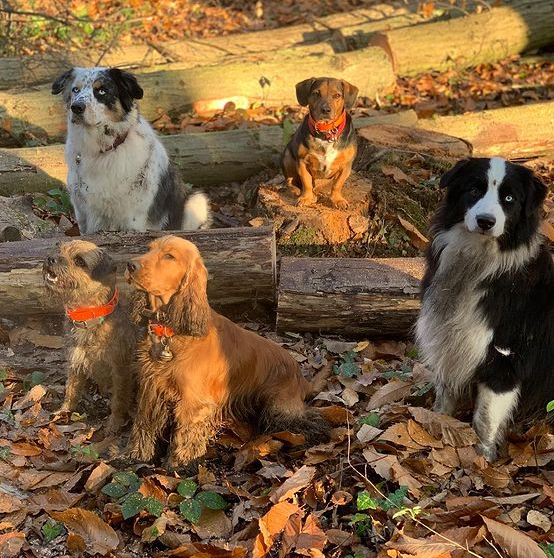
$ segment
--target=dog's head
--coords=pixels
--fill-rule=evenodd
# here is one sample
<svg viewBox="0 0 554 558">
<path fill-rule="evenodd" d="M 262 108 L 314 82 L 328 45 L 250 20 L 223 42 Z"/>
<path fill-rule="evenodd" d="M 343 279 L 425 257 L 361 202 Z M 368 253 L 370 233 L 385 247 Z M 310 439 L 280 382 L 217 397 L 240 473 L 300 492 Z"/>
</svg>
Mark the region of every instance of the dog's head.
<svg viewBox="0 0 554 558">
<path fill-rule="evenodd" d="M 143 91 L 134 75 L 116 68 L 92 67 L 94 68 L 72 68 L 61 75 L 52 83 L 52 94 L 58 94 L 63 93 L 63 97 L 71 116 L 71 123 L 89 126 L 108 125 L 119 122 L 124 121 L 135 106 L 135 100 L 143 98 Z"/>
<path fill-rule="evenodd" d="M 110 256 L 102 249 L 90 242 L 81 240 L 75 240 L 60 244 L 57 251 L 47 256 L 43 264 L 43 277 L 47 288 L 51 291 L 60 295 L 67 305 L 91 306 L 104 304 L 114 290 L 116 278 L 116 265 Z"/>
<path fill-rule="evenodd" d="M 342 114 L 343 110 L 352 108 L 356 100 L 358 93 L 358 88 L 344 80 L 323 77 L 321 78 L 310 78 L 296 84 L 296 94 L 299 104 L 303 106 L 308 106 L 313 119 L 317 121 L 331 121 L 336 119 Z"/>
<path fill-rule="evenodd" d="M 147 253 L 130 261 L 127 266 L 126 278 L 140 290 L 146 292 L 151 300 L 156 298 L 160 304 L 160 308 L 151 308 L 151 310 L 163 309 L 167 321 L 177 334 L 200 337 L 207 333 L 210 314 L 207 296 L 207 271 L 197 247 L 187 240 L 169 235 L 160 238 L 152 242 Z"/>
<path fill-rule="evenodd" d="M 536 175 L 527 168 L 494 156 L 494 158 L 472 158 L 459 161 L 454 167 L 441 177 L 440 186 L 447 189 L 442 218 L 445 228 L 449 228 L 459 223 L 463 223 L 469 232 L 505 240 L 510 244 L 527 241 L 537 230 L 539 222 L 539 210 L 546 195 L 547 188 Z"/>
</svg>

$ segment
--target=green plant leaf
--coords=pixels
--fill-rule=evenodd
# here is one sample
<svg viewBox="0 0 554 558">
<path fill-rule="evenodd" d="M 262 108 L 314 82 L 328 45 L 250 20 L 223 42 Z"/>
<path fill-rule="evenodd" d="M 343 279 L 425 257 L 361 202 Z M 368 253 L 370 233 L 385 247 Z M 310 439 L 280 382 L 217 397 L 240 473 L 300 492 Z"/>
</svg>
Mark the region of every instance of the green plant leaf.
<svg viewBox="0 0 554 558">
<path fill-rule="evenodd" d="M 546 407 L 547 412 L 551 412 L 554 411 L 554 400 L 553 400 L 549 402 Z"/>
<path fill-rule="evenodd" d="M 3 381 L 7 379 L 8 375 L 7 369 L 5 368 L 0 368 L 0 381 Z"/>
<path fill-rule="evenodd" d="M 371 497 L 367 491 L 364 491 L 357 494 L 357 510 L 362 511 L 370 509 L 378 509 L 379 504 L 377 500 Z"/>
<path fill-rule="evenodd" d="M 55 521 L 50 519 L 43 524 L 41 529 L 45 543 L 49 543 L 53 540 L 59 536 L 64 533 L 65 529 L 63 524 Z"/>
<path fill-rule="evenodd" d="M 396 509 L 404 508 L 404 500 L 408 493 L 408 489 L 406 486 L 402 486 L 394 492 L 388 495 L 387 500 L 380 500 L 379 505 L 384 511 L 388 511 L 392 508 L 398 508 Z"/>
<path fill-rule="evenodd" d="M 196 492 L 198 486 L 192 479 L 187 479 L 180 482 L 177 488 L 178 493 L 185 498 L 192 498 Z"/>
<path fill-rule="evenodd" d="M 543 543 L 539 543 L 540 548 L 542 549 L 546 556 L 546 558 L 554 558 L 554 543 L 548 543 L 550 544 Z"/>
<path fill-rule="evenodd" d="M 113 481 L 122 484 L 123 486 L 130 487 L 141 481 L 138 476 L 134 472 L 128 471 L 118 471 L 113 476 Z"/>
<path fill-rule="evenodd" d="M 122 514 L 124 519 L 126 520 L 136 515 L 145 508 L 145 504 L 143 494 L 136 492 L 130 494 L 124 501 L 122 505 Z"/>
<path fill-rule="evenodd" d="M 150 514 L 156 517 L 160 516 L 164 508 L 164 506 L 162 502 L 156 498 L 150 496 L 145 498 L 144 497 L 144 502 L 145 508 Z"/>
<path fill-rule="evenodd" d="M 377 427 L 379 426 L 380 421 L 380 417 L 378 413 L 373 412 L 359 419 L 359 423 L 362 424 L 366 424 L 376 428 Z"/>
<path fill-rule="evenodd" d="M 191 523 L 195 524 L 199 521 L 202 514 L 202 507 L 200 503 L 195 499 L 186 499 L 181 502 L 179 507 L 182 517 Z"/>
<path fill-rule="evenodd" d="M 103 487 L 101 490 L 102 493 L 116 500 L 124 496 L 128 492 L 128 488 L 117 482 L 111 482 Z"/>
<path fill-rule="evenodd" d="M 199 501 L 208 508 L 214 510 L 221 510 L 227 508 L 227 503 L 225 499 L 219 494 L 215 492 L 207 491 L 203 491 L 196 495 L 195 499 Z"/>
<path fill-rule="evenodd" d="M 31 387 L 35 387 L 36 385 L 40 385 L 44 383 L 45 378 L 45 374 L 43 372 L 39 371 L 35 371 L 31 373 L 30 383 Z"/>
</svg>

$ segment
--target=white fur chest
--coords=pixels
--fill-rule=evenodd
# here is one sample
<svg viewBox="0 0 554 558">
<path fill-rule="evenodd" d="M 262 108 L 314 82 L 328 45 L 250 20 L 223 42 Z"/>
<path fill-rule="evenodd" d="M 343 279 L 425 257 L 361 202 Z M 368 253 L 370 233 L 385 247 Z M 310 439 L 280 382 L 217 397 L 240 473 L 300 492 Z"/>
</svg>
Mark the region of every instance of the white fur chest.
<svg viewBox="0 0 554 558">
<path fill-rule="evenodd" d="M 335 142 L 331 142 L 317 138 L 315 140 L 318 149 L 315 153 L 315 157 L 318 159 L 320 167 L 320 172 L 327 176 L 331 169 L 332 165 L 336 158 L 339 152 L 336 147 Z"/>
</svg>

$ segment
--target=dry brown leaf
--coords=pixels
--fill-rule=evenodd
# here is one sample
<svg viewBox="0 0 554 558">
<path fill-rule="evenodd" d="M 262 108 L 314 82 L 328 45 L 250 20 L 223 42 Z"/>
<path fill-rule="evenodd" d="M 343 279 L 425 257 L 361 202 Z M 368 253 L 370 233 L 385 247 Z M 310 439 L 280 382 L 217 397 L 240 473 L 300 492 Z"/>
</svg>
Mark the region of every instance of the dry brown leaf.
<svg viewBox="0 0 554 558">
<path fill-rule="evenodd" d="M 348 422 L 348 420 L 351 424 L 354 420 L 354 416 L 351 411 L 343 407 L 336 405 L 331 406 L 323 407 L 318 408 L 318 412 L 322 415 L 324 419 L 328 421 L 331 425 L 336 426 L 344 424 Z"/>
<path fill-rule="evenodd" d="M 352 501 L 353 497 L 351 493 L 344 491 L 341 490 L 334 492 L 331 499 L 334 504 L 340 506 L 349 504 Z"/>
<path fill-rule="evenodd" d="M 392 542 L 387 543 L 387 547 L 417 556 L 417 558 L 445 558 L 451 555 L 449 554 L 459 547 L 455 544 L 444 541 L 437 541 L 429 539 L 417 539 L 404 535 L 400 535 L 398 539 Z"/>
<path fill-rule="evenodd" d="M 496 488 L 505 488 L 509 486 L 512 481 L 510 473 L 504 468 L 489 466 L 480 472 L 484 482 L 489 486 Z"/>
<path fill-rule="evenodd" d="M 253 551 L 253 558 L 263 558 L 268 553 L 272 546 L 275 536 L 279 534 L 285 527 L 290 517 L 300 511 L 298 505 L 283 501 L 274 505 L 259 521 L 260 534 L 255 539 Z"/>
<path fill-rule="evenodd" d="M 164 556 L 182 558 L 245 558 L 247 554 L 247 549 L 242 546 L 236 546 L 231 550 L 227 550 L 211 544 L 195 543 L 186 543 L 168 552 L 164 552 Z"/>
<path fill-rule="evenodd" d="M 283 447 L 283 443 L 267 435 L 263 435 L 258 437 L 243 445 L 237 453 L 236 452 L 234 467 L 237 470 L 242 470 L 244 467 L 258 459 L 279 451 Z"/>
<path fill-rule="evenodd" d="M 0 534 L 0 556 L 3 558 L 15 558 L 20 556 L 20 552 L 25 542 L 25 533 L 21 532 L 8 532 L 10 533 Z"/>
<path fill-rule="evenodd" d="M 407 430 L 413 441 L 418 445 L 438 449 L 443 448 L 443 443 L 433 437 L 424 429 L 420 425 L 414 421 L 409 419 L 407 423 Z"/>
<path fill-rule="evenodd" d="M 362 425 L 356 434 L 357 439 L 362 443 L 366 443 L 374 439 L 381 434 L 383 430 L 372 426 L 367 424 L 362 424 Z"/>
<path fill-rule="evenodd" d="M 401 225 L 407 232 L 411 242 L 414 247 L 421 251 L 425 251 L 430 241 L 411 223 L 398 215 L 397 218 Z"/>
<path fill-rule="evenodd" d="M 93 554 L 97 553 L 103 556 L 117 548 L 119 544 L 119 539 L 116 533 L 111 526 L 110 526 L 97 515 L 91 511 L 79 508 L 71 508 L 61 512 L 51 512 L 50 514 L 55 520 L 63 522 L 68 530 L 81 537 L 85 542 L 87 551 Z"/>
<path fill-rule="evenodd" d="M 51 489 L 46 492 L 32 494 L 29 500 L 29 510 L 36 511 L 42 510 L 48 513 L 52 511 L 63 511 L 74 506 L 77 502 L 83 498 L 84 494 L 73 493 L 60 489 Z"/>
<path fill-rule="evenodd" d="M 290 498 L 300 490 L 309 485 L 313 478 L 316 472 L 316 468 L 305 465 L 299 469 L 280 486 L 274 491 L 270 498 L 271 502 L 276 503 Z"/>
<path fill-rule="evenodd" d="M 414 180 L 410 178 L 407 174 L 398 167 L 394 166 L 383 166 L 381 169 L 385 176 L 391 176 L 395 182 L 399 183 L 403 181 L 407 182 L 412 185 L 416 184 Z"/>
<path fill-rule="evenodd" d="M 395 381 L 391 381 L 379 388 L 371 397 L 366 409 L 369 411 L 380 407 L 385 404 L 398 401 L 402 399 L 409 394 L 412 388 L 412 384 L 408 382 L 399 380 Z"/>
<path fill-rule="evenodd" d="M 432 459 L 445 466 L 451 468 L 455 468 L 460 465 L 460 461 L 457 454 L 456 449 L 451 446 L 447 446 L 441 449 L 433 449 L 431 453 Z"/>
<path fill-rule="evenodd" d="M 105 484 L 107 480 L 115 471 L 113 467 L 103 462 L 101 462 L 98 466 L 94 468 L 90 475 L 85 484 L 85 489 L 89 492 L 95 493 Z"/>
<path fill-rule="evenodd" d="M 5 444 L 1 443 L 1 445 L 9 445 L 11 453 L 18 456 L 36 456 L 41 454 L 42 452 L 41 448 L 29 443 L 23 442 L 9 443 Z M 1 441 L 4 442 L 4 440 Z"/>
<path fill-rule="evenodd" d="M 221 539 L 228 539 L 233 530 L 232 523 L 223 510 L 218 510 L 204 509 L 200 519 L 197 523 L 193 525 L 194 530 L 201 539 L 210 539 L 214 538 Z"/>
<path fill-rule="evenodd" d="M 544 558 L 544 553 L 535 541 L 525 534 L 507 525 L 485 516 L 481 516 L 484 522 L 495 541 L 511 558 Z"/>
<path fill-rule="evenodd" d="M 437 414 L 427 409 L 419 407 L 412 407 L 409 410 L 415 420 L 422 425 L 430 434 L 444 443 L 456 447 L 461 447 L 473 445 L 478 442 L 478 438 L 469 424 L 460 421 L 450 416 Z"/>
<path fill-rule="evenodd" d="M 544 514 L 536 510 L 530 510 L 527 514 L 526 520 L 529 524 L 542 529 L 545 533 L 549 532 L 550 528 L 552 527 L 552 523 L 551 519 Z"/>
<path fill-rule="evenodd" d="M 327 538 L 324 531 L 319 526 L 316 518 L 312 513 L 307 517 L 301 532 L 296 541 L 296 551 L 300 554 L 311 556 L 324 556 L 321 553 L 327 541 Z"/>
<path fill-rule="evenodd" d="M 554 227 L 550 222 L 542 220 L 541 223 L 541 231 L 546 238 L 548 239 L 550 243 L 554 243 Z"/>
<path fill-rule="evenodd" d="M 414 442 L 408 431 L 406 423 L 399 422 L 389 426 L 379 438 L 380 441 L 389 441 L 397 445 L 403 446 L 410 449 L 421 450 L 422 446 Z"/>
<path fill-rule="evenodd" d="M 31 388 L 23 398 L 13 405 L 13 410 L 22 410 L 32 406 L 43 398 L 46 393 L 46 389 L 40 384 Z"/>
<path fill-rule="evenodd" d="M 20 499 L 15 496 L 10 494 L 0 493 L 0 514 L 4 514 L 13 512 L 18 510 L 24 507 L 24 503 Z"/>
</svg>

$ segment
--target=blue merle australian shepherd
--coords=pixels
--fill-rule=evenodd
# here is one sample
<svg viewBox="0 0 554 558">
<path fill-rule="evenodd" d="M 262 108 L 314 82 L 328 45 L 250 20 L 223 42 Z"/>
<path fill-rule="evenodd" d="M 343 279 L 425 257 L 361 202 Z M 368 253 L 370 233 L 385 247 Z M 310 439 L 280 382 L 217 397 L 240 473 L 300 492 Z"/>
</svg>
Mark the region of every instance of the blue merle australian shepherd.
<svg viewBox="0 0 554 558">
<path fill-rule="evenodd" d="M 432 371 L 436 388 L 435 411 L 452 415 L 461 400 L 477 390 L 472 424 L 480 439 L 478 450 L 490 463 L 495 460 L 504 443 L 507 430 L 513 419 L 524 420 L 546 413 L 545 406 L 554 396 L 554 271 L 552 259 L 539 230 L 539 212 L 546 194 L 546 187 L 529 169 L 498 158 L 474 158 L 460 161 L 441 178 L 440 186 L 446 188 L 445 200 L 437 212 L 432 229 L 432 241 L 427 256 L 427 270 L 423 281 L 422 308 L 416 327 L 416 334 L 423 361 Z"/>
<path fill-rule="evenodd" d="M 65 154 L 68 170 L 67 185 L 81 232 L 85 234 L 102 230 L 199 229 L 209 225 L 209 202 L 202 192 L 191 193 L 177 178 L 162 144 L 149 124 L 139 113 L 137 101 L 143 97 L 143 91 L 133 74 L 114 68 L 88 68 L 74 68 L 59 76 L 52 85 L 52 94 L 62 93 L 68 113 L 67 121 L 68 127 Z"/>
</svg>

